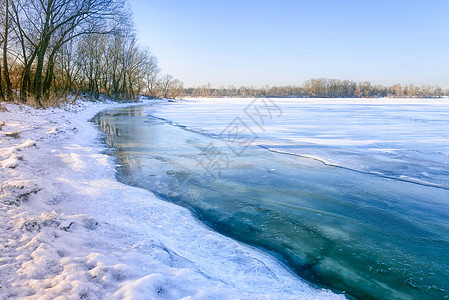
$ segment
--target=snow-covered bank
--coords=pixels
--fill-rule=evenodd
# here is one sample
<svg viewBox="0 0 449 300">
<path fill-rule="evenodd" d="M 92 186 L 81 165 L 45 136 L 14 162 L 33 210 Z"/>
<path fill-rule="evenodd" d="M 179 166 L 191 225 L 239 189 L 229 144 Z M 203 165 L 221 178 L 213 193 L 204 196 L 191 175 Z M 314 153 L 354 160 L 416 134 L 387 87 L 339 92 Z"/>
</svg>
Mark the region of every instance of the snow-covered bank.
<svg viewBox="0 0 449 300">
<path fill-rule="evenodd" d="M 79 103 L 68 110 L 56 109 L 37 110 L 29 107 L 6 104 L 7 112 L 0 112 L 0 123 L 5 122 L 0 131 L 0 175 L 1 187 L 0 210 L 0 298 L 59 299 L 166 299 L 194 298 L 205 299 L 266 298 L 271 299 L 344 298 L 323 290 L 317 290 L 293 275 L 271 257 L 211 231 L 194 219 L 186 209 L 160 200 L 148 191 L 121 184 L 114 179 L 116 166 L 101 141 L 99 131 L 89 120 L 99 111 L 125 104 L 105 104 Z"/>
</svg>

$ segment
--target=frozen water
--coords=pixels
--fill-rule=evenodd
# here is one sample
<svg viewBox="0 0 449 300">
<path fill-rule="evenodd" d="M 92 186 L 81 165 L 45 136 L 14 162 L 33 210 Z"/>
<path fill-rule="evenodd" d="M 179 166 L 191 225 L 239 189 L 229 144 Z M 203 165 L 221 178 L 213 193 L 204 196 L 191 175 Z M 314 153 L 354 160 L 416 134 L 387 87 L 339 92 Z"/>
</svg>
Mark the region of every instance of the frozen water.
<svg viewBox="0 0 449 300">
<path fill-rule="evenodd" d="M 338 165 L 357 170 L 441 186 L 449 188 L 449 99 L 283 99 L 270 99 L 282 111 L 281 116 L 274 108 L 268 118 L 268 111 L 261 108 L 259 112 L 266 115 L 264 126 L 259 126 L 245 113 L 245 109 L 254 99 L 192 99 L 154 107 L 154 115 L 183 125 L 195 130 L 218 134 L 235 118 L 240 116 L 257 136 L 256 144 L 265 145 L 270 149 L 317 158 L 328 163 Z"/>
<path fill-rule="evenodd" d="M 173 103 L 111 111 L 100 115 L 97 121 L 108 134 L 107 142 L 118 150 L 115 154 L 121 163 L 119 178 L 128 184 L 146 188 L 168 200 L 187 207 L 201 220 L 216 230 L 237 239 L 269 251 L 302 276 L 320 285 L 361 297 L 400 298 L 418 297 L 431 299 L 443 297 L 447 293 L 449 230 L 449 192 L 446 188 L 445 170 L 444 135 L 436 125 L 411 126 L 410 110 L 431 124 L 444 115 L 437 112 L 447 107 L 447 100 L 428 100 L 398 100 L 399 104 L 387 103 L 394 100 L 335 100 L 273 99 L 266 102 L 270 109 L 262 112 L 263 106 L 259 106 L 259 114 L 245 114 L 255 105 L 246 99 L 195 99 Z M 394 127 L 381 116 L 400 115 L 399 107 L 410 117 L 394 121 Z M 413 150 L 422 146 L 435 150 L 423 154 Z M 385 144 L 382 151 L 372 150 L 381 143 Z M 419 177 L 420 172 L 427 175 L 426 182 Z M 277 152 L 298 154 L 305 157 L 281 154 Z M 365 114 L 371 110 L 382 113 Z M 399 161 L 396 152 L 403 156 Z M 441 169 L 435 170 L 438 162 Z"/>
</svg>

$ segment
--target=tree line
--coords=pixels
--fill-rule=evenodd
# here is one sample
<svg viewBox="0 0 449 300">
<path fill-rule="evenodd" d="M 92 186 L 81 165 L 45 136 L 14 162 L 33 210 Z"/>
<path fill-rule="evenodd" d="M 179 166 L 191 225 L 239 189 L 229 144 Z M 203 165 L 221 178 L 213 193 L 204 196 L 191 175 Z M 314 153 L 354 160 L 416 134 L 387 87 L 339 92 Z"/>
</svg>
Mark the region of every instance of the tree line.
<svg viewBox="0 0 449 300">
<path fill-rule="evenodd" d="M 176 97 L 184 92 L 182 83 L 169 75 L 162 76 L 155 56 L 148 50 L 138 45 L 131 15 L 124 0 L 0 0 L 0 99 L 7 101 L 35 102 L 40 107 L 48 102 L 73 95 L 86 94 L 98 99 L 102 95 L 119 99 L 134 99 L 142 93 L 152 97 Z"/>
<path fill-rule="evenodd" d="M 293 97 L 346 98 L 368 98 L 387 97 L 436 98 L 449 96 L 449 90 L 444 90 L 438 86 L 416 86 L 412 84 L 406 85 L 396 84 L 391 86 L 373 85 L 368 81 L 360 82 L 356 82 L 348 80 L 341 80 L 333 79 L 319 78 L 309 80 L 298 86 L 291 85 L 283 86 L 275 86 L 271 87 L 267 85 L 261 88 L 243 86 L 238 88 L 233 86 L 218 88 L 213 88 L 209 85 L 200 87 L 185 89 L 185 95 L 191 97 Z"/>
<path fill-rule="evenodd" d="M 182 82 L 169 75 L 162 75 L 156 57 L 147 49 L 140 46 L 137 41 L 131 14 L 127 8 L 126 0 L 0 0 L 0 100 L 9 101 L 35 102 L 39 107 L 74 95 L 88 95 L 94 98 L 102 96 L 118 99 L 134 99 L 143 94 L 152 97 L 176 98 L 185 96 L 198 97 L 439 97 L 448 95 L 448 91 L 436 86 L 393 85 L 388 87 L 373 85 L 369 82 L 358 82 L 319 78 L 310 80 L 299 86 L 265 86 L 261 88 L 245 87 L 212 88 L 208 86 L 184 89 Z"/>
</svg>

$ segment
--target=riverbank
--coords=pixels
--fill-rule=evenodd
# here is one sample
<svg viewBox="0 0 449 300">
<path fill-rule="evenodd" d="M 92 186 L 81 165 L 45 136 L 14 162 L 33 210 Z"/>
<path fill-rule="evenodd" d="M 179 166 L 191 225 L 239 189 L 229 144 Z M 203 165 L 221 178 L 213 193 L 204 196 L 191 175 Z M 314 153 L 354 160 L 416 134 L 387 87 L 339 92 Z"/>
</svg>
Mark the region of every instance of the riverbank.
<svg viewBox="0 0 449 300">
<path fill-rule="evenodd" d="M 146 190 L 128 186 L 115 181 L 116 163 L 101 140 L 100 131 L 89 120 L 99 111 L 128 104 L 79 102 L 64 109 L 51 108 L 43 110 L 11 104 L 3 104 L 7 111 L 0 112 L 0 168 L 1 191 L 0 206 L 0 298 L 60 299 L 175 299 L 191 297 L 197 299 L 263 298 L 269 299 L 340 298 L 330 292 L 316 289 L 295 276 L 270 256 L 211 231 L 193 218 L 187 210 L 159 199 Z"/>
</svg>

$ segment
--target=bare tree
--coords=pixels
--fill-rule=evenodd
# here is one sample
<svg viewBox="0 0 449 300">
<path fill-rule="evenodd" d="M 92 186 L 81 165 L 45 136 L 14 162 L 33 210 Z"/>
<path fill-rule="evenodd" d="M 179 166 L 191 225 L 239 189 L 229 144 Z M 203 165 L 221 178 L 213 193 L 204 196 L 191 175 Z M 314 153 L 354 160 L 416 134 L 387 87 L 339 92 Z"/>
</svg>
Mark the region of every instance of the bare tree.
<svg viewBox="0 0 449 300">
<path fill-rule="evenodd" d="M 160 72 L 160 70 L 157 65 L 157 58 L 154 56 L 150 56 L 147 62 L 144 70 L 145 74 L 145 78 L 147 86 L 147 94 L 151 97 L 155 98 L 159 97 L 159 87 L 160 89 L 158 77 Z"/>
<path fill-rule="evenodd" d="M 6 99 L 10 101 L 13 99 L 12 85 L 11 84 L 9 72 L 8 61 L 8 45 L 10 26 L 9 20 L 10 18 L 10 11 L 9 6 L 10 0 L 5 0 L 4 3 L 4 22 L 3 40 L 3 75 L 5 83 L 6 93 Z"/>
<path fill-rule="evenodd" d="M 113 17 L 122 2 L 113 0 L 16 0 L 12 6 L 13 21 L 16 26 L 16 35 L 21 49 L 24 66 L 23 70 L 21 92 L 23 98 L 27 93 L 33 95 L 41 106 L 42 95 L 48 94 L 54 78 L 55 61 L 61 47 L 78 36 L 95 32 L 109 18 Z"/>
<path fill-rule="evenodd" d="M 168 99 L 170 86 L 173 80 L 173 76 L 167 74 L 160 79 L 160 82 L 161 96 Z"/>
</svg>

